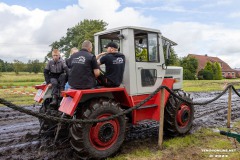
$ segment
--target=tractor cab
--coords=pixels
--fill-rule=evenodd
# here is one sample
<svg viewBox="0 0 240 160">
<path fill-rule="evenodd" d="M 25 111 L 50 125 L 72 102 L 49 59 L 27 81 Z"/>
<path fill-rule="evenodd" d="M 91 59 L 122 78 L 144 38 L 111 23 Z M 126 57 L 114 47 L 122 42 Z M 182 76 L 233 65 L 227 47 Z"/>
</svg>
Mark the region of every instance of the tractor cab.
<svg viewBox="0 0 240 160">
<path fill-rule="evenodd" d="M 125 55 L 126 59 L 125 69 L 123 82 L 122 86 L 124 86 L 127 91 L 129 95 L 134 95 L 147 94 L 153 91 L 162 84 L 166 71 L 165 59 L 163 51 L 163 45 L 167 45 L 167 53 L 170 53 L 170 45 L 175 45 L 177 44 L 163 37 L 159 30 L 146 28 L 127 26 L 129 27 L 122 27 L 104 31 L 95 34 L 95 55 L 105 51 L 104 46 L 111 41 L 117 43 L 119 47 L 119 51 Z M 101 68 L 104 69 L 104 66 Z"/>
</svg>

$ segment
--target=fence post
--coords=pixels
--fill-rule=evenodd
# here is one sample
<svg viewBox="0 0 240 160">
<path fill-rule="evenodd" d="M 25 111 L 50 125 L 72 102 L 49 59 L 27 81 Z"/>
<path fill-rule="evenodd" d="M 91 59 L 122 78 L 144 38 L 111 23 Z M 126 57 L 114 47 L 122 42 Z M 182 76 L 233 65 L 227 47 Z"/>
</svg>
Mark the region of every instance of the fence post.
<svg viewBox="0 0 240 160">
<path fill-rule="evenodd" d="M 159 130 L 159 136 L 158 145 L 160 150 L 164 149 L 163 148 L 163 133 L 164 117 L 164 110 L 165 94 L 165 90 L 163 87 L 161 90 L 161 98 L 160 111 L 160 115 Z"/>
<path fill-rule="evenodd" d="M 227 122 L 227 128 L 230 128 L 231 116 L 231 104 L 232 100 L 231 102 L 232 94 L 232 88 L 233 87 L 229 88 L 228 99 L 228 109 Z"/>
</svg>

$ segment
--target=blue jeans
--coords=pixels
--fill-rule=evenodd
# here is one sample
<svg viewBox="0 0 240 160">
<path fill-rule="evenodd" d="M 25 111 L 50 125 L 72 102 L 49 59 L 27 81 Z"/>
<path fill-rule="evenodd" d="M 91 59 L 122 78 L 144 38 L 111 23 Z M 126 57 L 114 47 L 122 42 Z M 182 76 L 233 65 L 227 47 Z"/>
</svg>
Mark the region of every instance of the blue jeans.
<svg viewBox="0 0 240 160">
<path fill-rule="evenodd" d="M 67 90 L 71 88 L 71 87 L 68 82 L 65 84 L 65 90 Z"/>
</svg>

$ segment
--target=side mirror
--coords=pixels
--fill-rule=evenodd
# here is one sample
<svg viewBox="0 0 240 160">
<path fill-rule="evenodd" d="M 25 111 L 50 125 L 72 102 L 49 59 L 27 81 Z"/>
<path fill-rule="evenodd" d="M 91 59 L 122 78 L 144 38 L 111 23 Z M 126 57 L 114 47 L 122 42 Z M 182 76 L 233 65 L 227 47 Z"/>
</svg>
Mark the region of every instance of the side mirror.
<svg viewBox="0 0 240 160">
<path fill-rule="evenodd" d="M 171 50 L 171 43 L 167 43 L 166 47 L 167 45 L 166 50 L 166 59 L 168 60 L 170 58 Z"/>
</svg>

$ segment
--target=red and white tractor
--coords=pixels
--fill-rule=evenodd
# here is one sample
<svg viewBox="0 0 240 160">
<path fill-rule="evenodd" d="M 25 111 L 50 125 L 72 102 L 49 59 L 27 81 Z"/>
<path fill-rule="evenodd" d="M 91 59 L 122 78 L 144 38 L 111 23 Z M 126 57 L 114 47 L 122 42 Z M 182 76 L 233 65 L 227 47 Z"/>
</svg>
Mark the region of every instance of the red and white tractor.
<svg viewBox="0 0 240 160">
<path fill-rule="evenodd" d="M 165 61 L 163 48 L 166 48 L 167 56 L 170 52 L 170 47 L 177 44 L 172 41 L 162 36 L 161 32 L 155 29 L 127 26 L 103 31 L 95 34 L 95 53 L 97 54 L 104 51 L 104 47 L 108 42 L 113 41 L 119 45 L 119 51 L 125 55 L 126 59 L 125 69 L 123 81 L 120 87 L 114 88 L 107 88 L 103 87 L 94 89 L 82 90 L 76 90 L 72 89 L 62 92 L 63 97 L 60 104 L 57 108 L 52 108 L 48 105 L 51 101 L 51 93 L 46 85 L 35 86 L 39 90 L 34 99 L 39 102 L 43 99 L 43 104 L 39 112 L 61 117 L 62 112 L 69 118 L 76 119 L 102 119 L 119 113 L 136 105 L 142 101 L 160 86 L 166 86 L 174 91 L 180 96 L 186 100 L 191 101 L 190 96 L 182 91 L 182 80 L 183 71 L 182 67 L 165 66 Z M 153 124 L 160 120 L 161 96 L 161 90 L 143 105 L 129 114 L 121 116 L 112 120 L 96 123 L 88 123 L 74 124 L 69 126 L 69 130 L 65 130 L 65 132 L 70 132 L 71 138 L 70 143 L 76 154 L 81 158 L 105 158 L 114 154 L 120 147 L 125 139 L 127 132 L 132 131 L 136 133 L 133 129 L 140 125 L 148 129 L 148 124 Z M 183 102 L 179 100 L 165 91 L 164 110 L 164 135 L 171 136 L 183 135 L 189 132 L 191 128 L 194 116 L 194 109 L 192 105 Z M 53 127 L 56 123 L 44 120 L 40 120 L 41 127 L 45 131 Z M 132 136 L 138 136 L 137 133 Z M 104 70 L 104 66 L 101 68 Z"/>
</svg>

